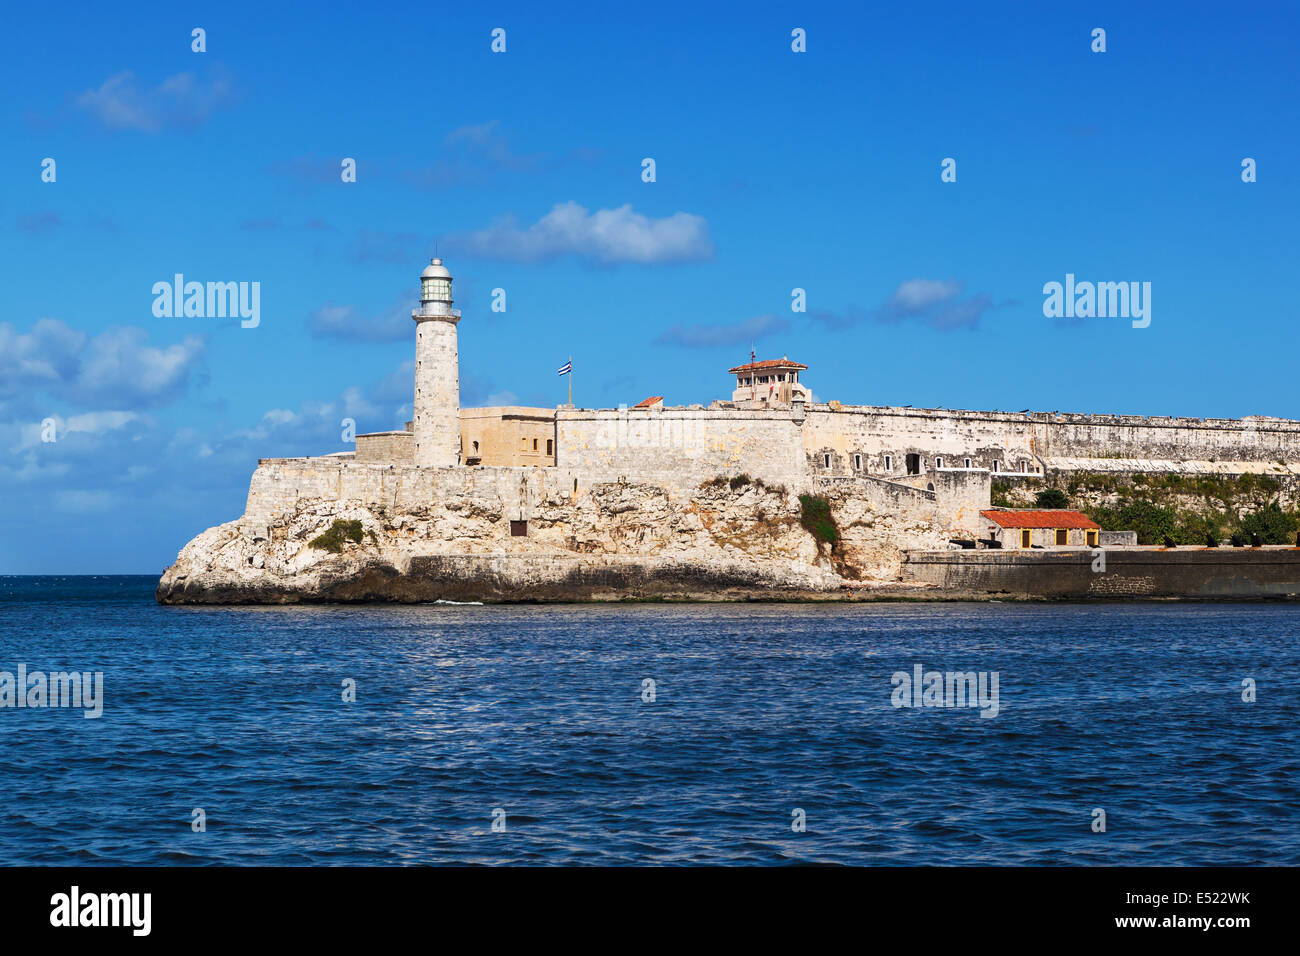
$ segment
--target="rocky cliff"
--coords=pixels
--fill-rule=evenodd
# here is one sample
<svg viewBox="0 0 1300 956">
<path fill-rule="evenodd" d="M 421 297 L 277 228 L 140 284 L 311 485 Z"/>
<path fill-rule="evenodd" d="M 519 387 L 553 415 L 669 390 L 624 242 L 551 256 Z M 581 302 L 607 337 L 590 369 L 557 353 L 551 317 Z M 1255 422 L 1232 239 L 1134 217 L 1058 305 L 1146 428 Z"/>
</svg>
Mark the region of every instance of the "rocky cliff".
<svg viewBox="0 0 1300 956">
<path fill-rule="evenodd" d="M 689 489 L 664 487 L 650 482 L 608 482 L 568 494 L 549 491 L 530 504 L 525 525 L 501 496 L 472 481 L 428 504 L 393 507 L 374 500 L 303 496 L 287 502 L 264 524 L 241 520 L 210 528 L 186 545 L 159 583 L 156 598 L 162 603 L 282 603 L 336 601 L 549 601 L 624 599 L 730 599 L 832 596 L 849 589 L 896 581 L 904 547 L 943 547 L 947 534 L 929 515 L 898 509 L 875 490 L 843 482 L 821 493 L 834 522 L 833 541 L 806 528 L 800 496 L 792 491 L 739 477 L 711 481 Z"/>
</svg>

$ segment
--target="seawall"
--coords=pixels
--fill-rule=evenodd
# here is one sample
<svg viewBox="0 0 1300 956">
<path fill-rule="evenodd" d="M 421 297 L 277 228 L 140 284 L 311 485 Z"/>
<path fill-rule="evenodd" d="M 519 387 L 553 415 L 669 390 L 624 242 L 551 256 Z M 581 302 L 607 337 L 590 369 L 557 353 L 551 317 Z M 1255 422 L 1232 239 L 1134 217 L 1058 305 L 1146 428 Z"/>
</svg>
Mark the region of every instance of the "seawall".
<svg viewBox="0 0 1300 956">
<path fill-rule="evenodd" d="M 1154 548 L 1105 549 L 1103 564 L 1092 549 L 1049 551 L 908 551 L 902 565 L 902 582 L 930 586 L 952 597 L 1030 599 L 1161 599 L 1176 598 L 1210 600 L 1300 599 L 1300 549 L 1289 547 L 1172 549 Z"/>
</svg>

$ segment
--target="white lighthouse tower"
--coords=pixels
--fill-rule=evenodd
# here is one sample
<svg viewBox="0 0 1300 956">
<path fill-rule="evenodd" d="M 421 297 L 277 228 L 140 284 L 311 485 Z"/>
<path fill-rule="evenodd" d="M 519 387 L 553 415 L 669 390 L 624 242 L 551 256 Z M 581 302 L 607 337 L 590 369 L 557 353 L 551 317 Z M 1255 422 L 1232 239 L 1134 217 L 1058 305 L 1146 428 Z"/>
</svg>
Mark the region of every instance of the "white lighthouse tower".
<svg viewBox="0 0 1300 956">
<path fill-rule="evenodd" d="M 415 445 L 414 462 L 418 467 L 443 467 L 459 465 L 461 452 L 457 329 L 461 314 L 452 307 L 452 276 L 438 257 L 421 272 L 421 306 L 411 314 L 416 324 L 416 356 L 413 428 Z"/>
</svg>

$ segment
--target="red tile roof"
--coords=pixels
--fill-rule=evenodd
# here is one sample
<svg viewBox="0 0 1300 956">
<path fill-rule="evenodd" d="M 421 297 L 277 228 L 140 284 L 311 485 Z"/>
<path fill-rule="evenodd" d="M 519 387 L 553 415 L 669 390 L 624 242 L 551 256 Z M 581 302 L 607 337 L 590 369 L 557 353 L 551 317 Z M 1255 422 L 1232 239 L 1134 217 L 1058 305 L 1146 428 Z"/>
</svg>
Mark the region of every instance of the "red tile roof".
<svg viewBox="0 0 1300 956">
<path fill-rule="evenodd" d="M 636 408 L 648 408 L 663 401 L 663 396 L 651 396 L 631 407 Z"/>
<path fill-rule="evenodd" d="M 729 369 L 731 374 L 754 370 L 781 369 L 802 369 L 806 370 L 809 366 L 786 359 L 780 360 L 767 360 L 749 363 Z"/>
<path fill-rule="evenodd" d="M 980 513 L 1003 528 L 1082 529 L 1095 530 L 1101 528 L 1098 524 L 1078 511 L 1064 510 L 985 510 Z"/>
</svg>

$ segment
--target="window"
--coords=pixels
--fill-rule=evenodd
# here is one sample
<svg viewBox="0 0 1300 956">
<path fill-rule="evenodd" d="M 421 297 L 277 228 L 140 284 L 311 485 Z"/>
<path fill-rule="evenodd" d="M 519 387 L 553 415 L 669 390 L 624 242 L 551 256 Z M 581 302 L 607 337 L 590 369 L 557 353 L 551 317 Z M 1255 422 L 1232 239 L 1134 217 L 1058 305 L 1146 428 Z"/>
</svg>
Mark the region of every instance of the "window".
<svg viewBox="0 0 1300 956">
<path fill-rule="evenodd" d="M 944 466 L 944 459 L 941 457 L 936 457 L 935 462 L 935 469 L 942 469 Z"/>
<path fill-rule="evenodd" d="M 861 454 L 854 454 L 854 466 L 855 470 L 861 470 L 862 465 L 861 462 Z"/>
<path fill-rule="evenodd" d="M 478 453 L 479 447 L 479 441 L 472 441 L 473 450 Z"/>
<path fill-rule="evenodd" d="M 992 462 L 992 472 L 999 472 L 999 462 L 996 458 Z"/>
<path fill-rule="evenodd" d="M 532 441 L 532 445 L 533 451 L 538 451 L 538 439 L 534 438 Z"/>
<path fill-rule="evenodd" d="M 548 439 L 546 443 L 546 454 L 550 457 L 553 453 L 553 439 Z"/>
<path fill-rule="evenodd" d="M 972 466 L 972 459 L 968 457 L 964 459 L 964 467 L 969 470 Z"/>
<path fill-rule="evenodd" d="M 824 463 L 824 467 L 829 468 L 831 467 L 831 454 L 823 454 Z"/>
<path fill-rule="evenodd" d="M 1022 460 L 1020 463 L 1020 471 L 1023 473 L 1027 472 L 1028 468 L 1028 463 Z"/>
<path fill-rule="evenodd" d="M 1056 546 L 1066 546 L 1068 543 L 1068 531 L 1065 529 L 1056 529 Z"/>
<path fill-rule="evenodd" d="M 906 454 L 906 473 L 909 475 L 915 475 L 920 474 L 920 458 L 919 454 Z"/>
<path fill-rule="evenodd" d="M 886 455 L 884 458 L 884 468 L 886 472 L 892 472 L 892 464 L 893 466 L 892 456 Z"/>
<path fill-rule="evenodd" d="M 1087 530 L 1085 534 L 1087 547 L 1098 547 L 1098 530 Z"/>
<path fill-rule="evenodd" d="M 1031 548 L 1032 542 L 1032 533 L 1030 529 L 1021 529 L 1020 534 L 1020 547 L 1023 549 Z"/>
<path fill-rule="evenodd" d="M 511 536 L 527 536 L 527 520 L 510 520 L 510 532 Z"/>
</svg>

